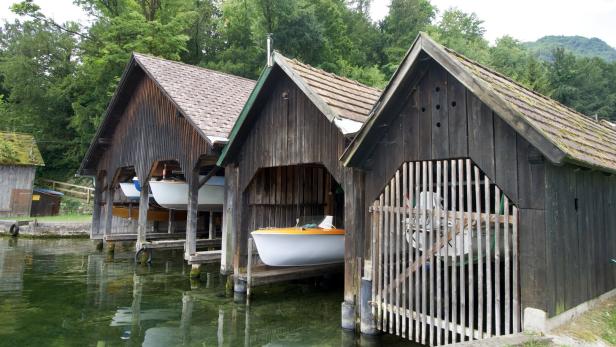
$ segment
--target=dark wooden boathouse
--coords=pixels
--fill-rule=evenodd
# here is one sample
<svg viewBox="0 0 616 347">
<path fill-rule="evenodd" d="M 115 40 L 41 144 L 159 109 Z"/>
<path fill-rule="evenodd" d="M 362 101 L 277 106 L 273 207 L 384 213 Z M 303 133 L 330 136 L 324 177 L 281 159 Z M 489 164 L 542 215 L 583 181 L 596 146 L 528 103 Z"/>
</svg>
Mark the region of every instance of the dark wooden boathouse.
<svg viewBox="0 0 616 347">
<path fill-rule="evenodd" d="M 183 173 L 189 187 L 189 199 L 186 226 L 186 256 L 189 260 L 196 252 L 196 237 L 198 216 L 197 205 L 197 193 L 200 186 L 199 175 L 205 168 L 214 166 L 222 147 L 227 141 L 228 134 L 255 84 L 252 80 L 207 69 L 136 53 L 131 57 L 94 138 L 79 169 L 79 175 L 95 177 L 96 186 L 91 238 L 102 238 L 111 234 L 113 199 L 119 183 L 137 176 L 142 186 L 140 197 L 137 248 L 146 241 L 148 201 L 148 182 L 153 173 L 160 174 L 165 167 L 175 169 Z"/>
<path fill-rule="evenodd" d="M 616 287 L 616 267 L 611 261 L 616 251 L 616 130 L 578 113 L 436 43 L 425 34 L 420 33 L 377 103 L 370 118 L 361 129 L 342 157 L 345 166 L 365 171 L 365 205 L 355 213 L 365 215 L 363 245 L 355 256 L 365 258 L 366 300 L 373 303 L 362 311 L 362 322 L 373 323 L 377 330 L 399 335 L 424 344 L 437 345 L 514 333 L 535 324 L 549 326 L 553 318 L 589 300 L 611 291 Z M 541 323 L 541 314 L 548 318 Z"/>
<path fill-rule="evenodd" d="M 301 216 L 330 214 L 337 217 L 336 226 L 346 229 L 345 243 L 346 253 L 344 301 L 352 308 L 355 302 L 358 282 L 356 257 L 361 246 L 364 218 L 363 211 L 354 207 L 363 205 L 363 173 L 352 168 L 344 168 L 339 159 L 350 139 L 366 119 L 380 91 L 351 80 L 345 79 L 290 59 L 274 51 L 272 66 L 266 67 L 232 131 L 228 142 L 217 164 L 224 167 L 228 184 L 225 211 L 233 211 L 226 216 L 232 220 L 235 254 L 233 261 L 236 276 L 245 271 L 247 259 L 247 243 L 250 232 L 262 227 L 287 227 L 296 225 L 296 218 Z"/>
</svg>

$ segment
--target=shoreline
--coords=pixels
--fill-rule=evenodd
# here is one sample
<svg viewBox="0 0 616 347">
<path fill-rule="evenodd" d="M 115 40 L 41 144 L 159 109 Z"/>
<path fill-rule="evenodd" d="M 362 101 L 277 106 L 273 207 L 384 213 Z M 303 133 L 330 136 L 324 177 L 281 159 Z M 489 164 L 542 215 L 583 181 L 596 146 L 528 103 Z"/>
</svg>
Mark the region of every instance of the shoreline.
<svg viewBox="0 0 616 347">
<path fill-rule="evenodd" d="M 91 226 L 91 222 L 64 222 L 60 221 L 56 222 L 40 222 L 35 220 L 24 223 L 16 220 L 0 220 L 0 236 L 10 237 L 14 237 L 16 236 L 11 235 L 11 227 L 19 223 L 19 232 L 16 237 L 31 238 L 89 238 Z"/>
</svg>

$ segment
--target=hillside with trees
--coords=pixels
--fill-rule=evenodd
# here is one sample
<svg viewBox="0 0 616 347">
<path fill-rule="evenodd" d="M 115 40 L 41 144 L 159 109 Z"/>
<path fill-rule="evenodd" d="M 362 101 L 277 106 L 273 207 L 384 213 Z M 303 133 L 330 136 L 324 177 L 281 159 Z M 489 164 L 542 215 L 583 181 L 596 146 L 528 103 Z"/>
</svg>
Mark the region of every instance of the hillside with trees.
<svg viewBox="0 0 616 347">
<path fill-rule="evenodd" d="M 610 46 L 605 42 L 598 38 L 587 38 L 579 36 L 545 36 L 533 42 L 525 42 L 524 46 L 537 55 L 540 59 L 549 61 L 552 57 L 552 52 L 557 48 L 563 48 L 577 56 L 591 58 L 597 57 L 610 62 L 616 61 L 616 49 Z"/>
<path fill-rule="evenodd" d="M 56 23 L 45 15 L 36 4 L 28 0 L 13 4 L 12 10 L 21 15 L 20 19 L 5 23 L 0 30 L 0 129 L 35 134 L 47 165 L 42 169 L 44 177 L 63 178 L 73 176 L 103 115 L 131 53 L 137 51 L 256 79 L 265 63 L 265 37 L 272 32 L 275 48 L 284 54 L 325 70 L 378 87 L 385 85 L 419 31 L 424 31 L 443 44 L 497 70 L 532 89 L 550 96 L 583 113 L 616 120 L 616 63 L 597 58 L 581 57 L 561 48 L 552 49 L 548 61 L 540 60 L 524 44 L 509 36 L 499 38 L 493 46 L 487 42 L 482 20 L 475 15 L 455 9 L 438 9 L 427 0 L 392 0 L 389 12 L 383 20 L 375 23 L 369 16 L 370 0 L 123 0 L 75 0 L 90 16 L 86 26 L 74 22 Z"/>
</svg>

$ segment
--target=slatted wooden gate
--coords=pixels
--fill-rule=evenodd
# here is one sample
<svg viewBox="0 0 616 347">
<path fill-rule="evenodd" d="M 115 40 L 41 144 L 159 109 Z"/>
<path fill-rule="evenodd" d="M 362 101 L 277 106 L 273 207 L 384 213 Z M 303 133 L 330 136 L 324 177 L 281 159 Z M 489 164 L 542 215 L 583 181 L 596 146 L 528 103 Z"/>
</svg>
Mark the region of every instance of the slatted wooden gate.
<svg viewBox="0 0 616 347">
<path fill-rule="evenodd" d="M 378 329 L 424 344 L 439 345 L 514 333 L 520 331 L 520 316 L 518 250 L 518 210 L 509 200 L 470 159 L 404 163 L 370 209 L 372 217 L 373 307 Z"/>
</svg>

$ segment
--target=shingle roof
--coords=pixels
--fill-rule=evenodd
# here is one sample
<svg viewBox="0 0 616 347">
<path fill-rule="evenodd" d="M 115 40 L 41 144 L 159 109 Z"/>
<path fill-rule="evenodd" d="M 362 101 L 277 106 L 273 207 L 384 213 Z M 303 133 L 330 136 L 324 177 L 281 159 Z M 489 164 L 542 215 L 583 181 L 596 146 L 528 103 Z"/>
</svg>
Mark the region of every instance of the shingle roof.
<svg viewBox="0 0 616 347">
<path fill-rule="evenodd" d="M 0 132 L 0 165 L 26 165 L 43 166 L 44 164 L 43 159 L 33 136 L 28 134 L 15 133 L 9 132 Z"/>
<path fill-rule="evenodd" d="M 211 138 L 226 139 L 251 92 L 256 82 L 252 80 L 199 67 L 142 54 L 134 53 L 135 59 L 179 107 L 184 115 L 193 121 L 195 125 L 201 129 L 205 135 Z"/>
<path fill-rule="evenodd" d="M 488 84 L 493 91 L 526 119 L 529 123 L 543 134 L 572 160 L 583 162 L 596 166 L 616 170 L 616 130 L 603 125 L 594 119 L 565 106 L 550 98 L 532 91 L 526 88 L 505 76 L 475 62 L 449 49 L 444 48 L 449 54 L 463 64 L 463 66 L 477 78 Z"/>
<path fill-rule="evenodd" d="M 374 104 L 378 99 L 381 93 L 379 89 L 367 86 L 356 81 L 344 78 L 300 62 L 294 59 L 285 58 L 281 56 L 287 63 L 333 111 L 337 113 L 340 117 L 349 119 L 360 122 L 365 122 Z"/>
<path fill-rule="evenodd" d="M 421 54 L 425 54 L 442 66 L 496 113 L 539 150 L 551 161 L 557 164 L 568 161 L 581 165 L 616 172 L 616 130 L 569 108 L 552 99 L 532 91 L 510 79 L 455 52 L 436 43 L 424 33 L 420 33 L 389 83 L 373 111 L 374 115 L 367 121 L 343 155 L 344 165 L 356 165 L 360 159 L 374 142 L 379 128 L 375 126 L 381 116 L 385 115 L 384 111 L 400 83 L 413 68 L 419 64 Z"/>
</svg>

